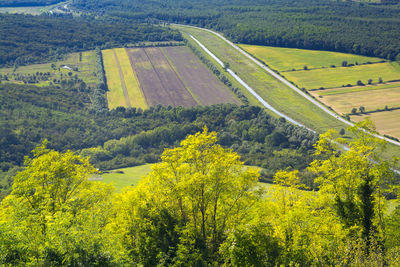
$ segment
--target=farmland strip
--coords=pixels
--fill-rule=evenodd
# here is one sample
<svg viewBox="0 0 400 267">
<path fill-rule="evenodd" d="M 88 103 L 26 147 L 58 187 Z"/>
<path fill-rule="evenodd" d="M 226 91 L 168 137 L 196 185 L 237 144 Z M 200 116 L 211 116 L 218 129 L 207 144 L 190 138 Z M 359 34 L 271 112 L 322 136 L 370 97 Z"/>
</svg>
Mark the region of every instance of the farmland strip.
<svg viewBox="0 0 400 267">
<path fill-rule="evenodd" d="M 114 55 L 117 66 L 119 71 L 121 83 L 124 94 L 127 107 L 132 107 L 130 101 L 129 102 L 129 97 L 126 86 L 123 73 L 119 62 L 118 57 L 115 50 L 113 50 Z"/>
<path fill-rule="evenodd" d="M 169 65 L 174 71 L 177 76 L 181 82 L 182 82 L 184 86 L 188 91 L 192 97 L 197 103 L 197 104 L 201 104 L 202 103 L 198 100 L 196 95 L 191 91 L 189 87 L 181 76 L 177 71 L 174 65 L 171 61 L 171 60 L 165 52 L 163 48 L 160 48 L 161 51 L 165 57 Z"/>
</svg>

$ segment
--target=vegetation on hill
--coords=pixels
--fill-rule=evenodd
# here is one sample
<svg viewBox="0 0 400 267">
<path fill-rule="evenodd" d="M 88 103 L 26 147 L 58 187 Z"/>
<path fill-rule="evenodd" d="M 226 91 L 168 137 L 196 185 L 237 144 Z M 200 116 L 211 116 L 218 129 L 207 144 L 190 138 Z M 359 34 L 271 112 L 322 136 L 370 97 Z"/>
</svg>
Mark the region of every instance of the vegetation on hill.
<svg viewBox="0 0 400 267">
<path fill-rule="evenodd" d="M 2 0 L 0 3 L 0 7 L 13 7 L 32 6 L 42 6 L 56 4 L 60 2 L 62 2 L 65 0 Z"/>
<path fill-rule="evenodd" d="M 329 132 L 316 145 L 316 154 L 325 156 L 313 162 L 309 170 L 317 174 L 318 190 L 311 192 L 303 191 L 308 187 L 300 182 L 297 171 L 279 171 L 275 177 L 275 185 L 267 192 L 256 185 L 259 175 L 256 169 L 243 167 L 238 154 L 217 144 L 217 133 L 204 130 L 183 140 L 179 147 L 165 150 L 162 155 L 162 161 L 154 165 L 152 171 L 135 187 L 129 187 L 118 194 L 113 194 L 113 188 L 105 183 L 87 181 L 96 171 L 87 160 L 70 151 L 62 153 L 47 149 L 44 143 L 33 151 L 33 157 L 26 159 L 24 169 L 16 175 L 12 191 L 0 204 L 0 263 L 4 265 L 37 265 L 56 266 L 63 265 L 104 266 L 127 265 L 158 266 L 338 266 L 397 266 L 399 262 L 399 208 L 388 216 L 384 216 L 386 209 L 386 195 L 396 191 L 393 187 L 393 174 L 390 170 L 390 162 L 382 162 L 378 152 L 383 142 L 353 127 L 357 138 L 349 144 L 350 149 L 339 156 L 333 147 L 344 140 L 333 141 Z"/>
<path fill-rule="evenodd" d="M 156 41 L 183 40 L 179 32 L 162 27 L 145 24 L 132 23 L 128 24 L 118 23 L 108 23 L 92 20 L 64 17 L 60 18 L 44 16 L 18 15 L 0 14 L 0 36 L 3 36 L 0 45 L 0 66 L 17 66 L 30 64 L 34 62 L 40 62 L 60 59 L 67 53 L 94 49 L 97 47 L 106 48 L 122 46 L 138 42 L 147 41 Z"/>
<path fill-rule="evenodd" d="M 155 0 L 150 2 L 137 0 L 89 0 L 85 1 L 74 0 L 72 5 L 76 8 L 100 14 L 106 14 L 114 19 L 120 19 L 142 21 L 164 21 L 195 25 L 214 29 L 222 32 L 235 41 L 240 43 L 334 51 L 381 57 L 392 60 L 400 57 L 399 42 L 400 38 L 400 9 L 399 5 L 389 6 L 372 5 L 348 1 L 293 0 L 245 0 L 211 0 L 205 5 L 203 0 L 183 0 L 173 1 Z"/>
</svg>

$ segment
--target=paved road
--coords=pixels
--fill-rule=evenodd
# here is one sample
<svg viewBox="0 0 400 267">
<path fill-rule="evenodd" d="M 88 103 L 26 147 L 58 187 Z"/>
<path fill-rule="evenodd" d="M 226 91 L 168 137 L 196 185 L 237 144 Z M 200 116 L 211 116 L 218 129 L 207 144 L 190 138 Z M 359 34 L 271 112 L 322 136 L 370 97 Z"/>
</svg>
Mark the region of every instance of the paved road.
<svg viewBox="0 0 400 267">
<path fill-rule="evenodd" d="M 236 80 L 249 91 L 252 95 L 256 97 L 258 101 L 262 103 L 264 107 L 265 107 L 273 112 L 278 115 L 285 118 L 288 121 L 294 124 L 305 128 L 309 130 L 314 132 L 314 131 L 306 127 L 302 124 L 296 121 L 284 114 L 277 110 L 268 103 L 259 95 L 247 84 L 235 73 L 230 69 L 226 67 L 226 71 L 231 74 L 234 78 Z M 220 65 L 225 68 L 225 64 L 216 56 L 210 51 L 199 41 L 194 37 L 191 34 L 190 37 L 208 54 Z"/>
<path fill-rule="evenodd" d="M 340 121 L 350 126 L 354 126 L 354 123 L 348 121 L 337 114 L 313 98 L 296 87 L 284 78 L 279 75 L 269 68 L 247 53 L 230 41 L 220 34 L 211 30 L 192 26 L 176 24 L 176 25 L 181 26 L 189 27 L 209 32 L 217 36 L 226 42 L 235 49 L 242 54 L 266 71 L 271 75 L 304 97 L 322 110 L 335 118 Z M 279 115 L 286 118 L 289 121 L 295 124 L 304 127 L 306 127 L 298 122 L 281 113 L 272 107 L 267 103 L 256 93 L 247 84 L 240 82 L 237 78 L 241 80 L 235 73 L 230 70 L 227 71 L 232 74 L 232 76 L 237 80 L 248 90 L 265 106 L 264 103 L 268 104 L 266 107 L 274 112 Z M 212 54 L 208 49 L 192 36 L 191 36 L 202 48 L 220 64 L 224 66 L 221 60 L 220 60 L 214 55 L 210 55 Z M 400 142 L 398 142 L 380 135 L 372 134 L 376 137 L 384 140 L 395 145 L 400 146 Z"/>
</svg>

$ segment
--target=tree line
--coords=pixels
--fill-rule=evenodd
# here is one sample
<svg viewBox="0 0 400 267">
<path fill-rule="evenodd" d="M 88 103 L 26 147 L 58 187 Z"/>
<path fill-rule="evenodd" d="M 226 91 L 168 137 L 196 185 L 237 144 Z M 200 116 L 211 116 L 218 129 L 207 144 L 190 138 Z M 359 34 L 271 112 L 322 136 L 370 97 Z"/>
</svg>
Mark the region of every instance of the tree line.
<svg viewBox="0 0 400 267">
<path fill-rule="evenodd" d="M 91 161 L 97 168 L 110 169 L 157 162 L 164 148 L 173 147 L 188 135 L 200 130 L 204 125 L 219 133 L 221 144 L 238 152 L 246 164 L 259 166 L 266 169 L 266 177 L 270 178 L 277 169 L 286 167 L 304 169 L 306 164 L 312 160 L 311 153 L 318 136 L 304 129 L 292 125 L 281 119 L 277 119 L 267 115 L 260 107 L 227 105 L 201 106 L 192 108 L 155 106 L 146 110 L 122 107 L 109 111 L 105 108 L 100 109 L 95 96 L 98 87 L 85 86 L 80 80 L 72 79 L 61 83 L 48 86 L 21 85 L 4 83 L 0 84 L 0 167 L 2 171 L 0 175 L 4 181 L 4 188 L 10 188 L 7 172 L 12 171 L 14 167 L 21 166 L 25 155 L 44 139 L 48 139 L 50 148 L 62 151 L 69 149 L 79 151 L 86 156 L 91 156 Z"/>
<path fill-rule="evenodd" d="M 217 145 L 217 132 L 209 132 L 207 128 L 185 138 L 177 147 L 164 150 L 161 162 L 154 165 L 151 172 L 135 187 L 126 187 L 120 194 L 114 194 L 112 185 L 89 180 L 97 172 L 88 160 L 70 151 L 62 153 L 46 148 L 46 140 L 32 151 L 32 157 L 26 157 L 24 168 L 15 175 L 12 191 L 0 204 L 0 263 L 5 265 L 86 266 L 111 266 L 126 265 L 157 266 L 397 266 L 400 262 L 399 251 L 400 207 L 387 216 L 387 195 L 397 193 L 399 184 L 390 168 L 392 161 L 382 161 L 379 151 L 384 142 L 358 129 L 371 127 L 364 123 L 350 129 L 356 137 L 349 143 L 340 138 L 332 142 L 332 132 L 325 133 L 316 145 L 316 159 L 308 166 L 308 171 L 316 175 L 316 190 L 304 191 L 307 187 L 298 176 L 299 171 L 278 171 L 274 178 L 275 184 L 268 189 L 258 185 L 259 173 L 255 168 L 244 168 L 237 153 Z M 339 143 L 346 143 L 350 149 L 340 154 L 336 150 Z"/>
<path fill-rule="evenodd" d="M 398 5 L 391 6 L 373 5 L 349 1 L 327 1 L 307 0 L 285 1 L 271 0 L 264 1 L 258 0 L 246 1 L 242 0 L 230 1 L 209 1 L 206 6 L 200 0 L 159 1 L 146 2 L 135 0 L 125 0 L 121 1 L 111 0 L 90 0 L 86 1 L 74 0 L 73 5 L 79 9 L 131 21 L 164 21 L 195 25 L 212 29 L 222 32 L 234 41 L 239 43 L 322 50 L 335 51 L 380 57 L 392 60 L 400 60 L 400 42 L 400 9 Z"/>
<path fill-rule="evenodd" d="M 83 18 L 64 17 L 60 18 L 43 15 L 39 16 L 11 14 L 0 14 L 0 36 L 3 36 L 0 45 L 0 67 L 12 67 L 16 62 L 18 66 L 35 63 L 62 59 L 65 54 L 73 52 L 92 50 L 97 47 L 104 48 L 118 47 L 138 42 L 149 41 L 170 41 L 172 40 L 181 41 L 182 38 L 179 32 L 167 28 L 144 24 L 134 23 L 124 24 L 120 23 L 102 22 Z"/>
</svg>

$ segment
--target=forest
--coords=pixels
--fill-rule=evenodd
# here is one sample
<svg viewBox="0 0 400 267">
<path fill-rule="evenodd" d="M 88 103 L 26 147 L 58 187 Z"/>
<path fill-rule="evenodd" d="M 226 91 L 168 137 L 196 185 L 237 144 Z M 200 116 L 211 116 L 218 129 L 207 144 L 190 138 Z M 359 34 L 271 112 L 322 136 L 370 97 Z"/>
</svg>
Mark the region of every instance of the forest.
<svg viewBox="0 0 400 267">
<path fill-rule="evenodd" d="M 334 51 L 381 57 L 392 60 L 400 59 L 400 7 L 396 5 L 374 5 L 349 1 L 309 0 L 284 1 L 272 0 L 263 1 L 259 0 L 246 1 L 242 0 L 228 1 L 208 1 L 206 6 L 199 0 L 191 1 L 185 0 L 171 1 L 163 1 L 157 0 L 149 2 L 134 0 L 124 0 L 120 1 L 112 0 L 90 0 L 84 1 L 74 0 L 73 4 L 75 8 L 106 15 L 114 19 L 124 19 L 130 21 L 162 21 L 195 25 L 212 29 L 222 32 L 233 41 L 250 44 Z"/>
<path fill-rule="evenodd" d="M 7 36 L 7 38 L 2 38 L 0 42 L 0 67 L 26 65 L 34 63 L 59 59 L 68 53 L 95 49 L 96 47 L 105 48 L 124 46 L 130 44 L 142 41 L 167 41 L 174 40 L 181 41 L 182 38 L 179 32 L 162 27 L 154 26 L 146 24 L 132 23 L 128 24 L 122 23 L 106 23 L 95 20 L 82 18 L 38 16 L 10 14 L 0 14 L 0 36 Z"/>
<path fill-rule="evenodd" d="M 63 2 L 63 0 L 2 0 L 0 3 L 0 7 L 13 7 L 32 6 L 44 6 L 49 5 L 56 4 L 60 2 Z"/>
<path fill-rule="evenodd" d="M 68 149 L 80 151 L 82 155 L 91 157 L 91 162 L 99 169 L 111 169 L 157 162 L 164 148 L 174 147 L 189 134 L 193 134 L 206 126 L 219 133 L 219 144 L 238 152 L 245 163 L 265 168 L 265 176 L 270 179 L 278 169 L 293 168 L 303 170 L 312 159 L 313 144 L 317 141 L 317 135 L 302 128 L 294 126 L 281 119 L 277 119 L 267 115 L 260 107 L 228 105 L 201 106 L 192 108 L 176 108 L 157 106 L 146 110 L 118 108 L 110 111 L 96 109 L 94 95 L 97 88 L 87 87 L 81 80 L 70 80 L 59 85 L 37 87 L 32 85 L 0 84 L 0 130 L 0 154 L 2 186 L 4 192 L 8 192 L 12 181 L 8 180 L 9 173 L 14 173 L 14 168 L 22 165 L 24 157 L 43 140 L 47 138 L 49 148 L 64 152 Z"/>
</svg>

